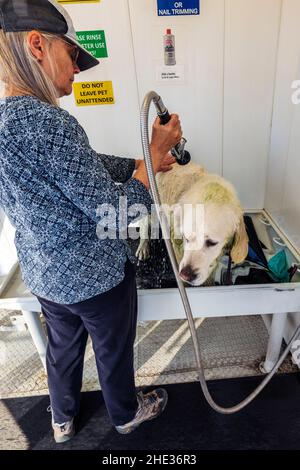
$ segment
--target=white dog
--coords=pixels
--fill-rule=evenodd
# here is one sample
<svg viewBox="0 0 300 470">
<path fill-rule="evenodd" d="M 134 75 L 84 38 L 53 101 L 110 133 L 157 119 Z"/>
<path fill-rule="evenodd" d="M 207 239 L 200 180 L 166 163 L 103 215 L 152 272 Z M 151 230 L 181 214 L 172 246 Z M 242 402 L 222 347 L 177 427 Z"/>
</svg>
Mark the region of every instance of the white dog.
<svg viewBox="0 0 300 470">
<path fill-rule="evenodd" d="M 200 286 L 209 279 L 217 265 L 218 259 L 228 250 L 234 263 L 240 263 L 246 258 L 248 251 L 248 239 L 244 223 L 242 209 L 234 188 L 230 183 L 220 176 L 208 173 L 200 166 L 192 162 L 185 166 L 174 164 L 172 170 L 165 173 L 158 173 L 156 179 L 161 200 L 171 228 L 170 236 L 179 267 L 179 273 L 182 280 L 193 286 Z M 145 260 L 149 254 L 148 223 L 148 216 L 140 221 L 140 244 L 136 253 L 139 259 Z M 198 214 L 198 219 L 195 219 L 195 214 Z"/>
</svg>

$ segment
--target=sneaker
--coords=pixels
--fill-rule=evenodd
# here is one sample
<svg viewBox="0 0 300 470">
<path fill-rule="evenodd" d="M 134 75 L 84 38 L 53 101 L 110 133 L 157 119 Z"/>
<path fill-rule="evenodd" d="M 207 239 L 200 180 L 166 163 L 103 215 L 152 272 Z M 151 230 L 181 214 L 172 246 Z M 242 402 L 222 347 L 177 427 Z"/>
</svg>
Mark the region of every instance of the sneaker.
<svg viewBox="0 0 300 470">
<path fill-rule="evenodd" d="M 137 393 L 138 407 L 135 417 L 129 422 L 123 425 L 115 426 L 117 431 L 122 434 L 126 434 L 131 432 L 141 424 L 146 421 L 152 420 L 160 415 L 164 410 L 166 406 L 168 399 L 167 392 L 163 389 L 159 388 L 145 394 L 141 392 Z"/>
<path fill-rule="evenodd" d="M 54 438 L 56 443 L 61 443 L 65 442 L 69 440 L 74 436 L 75 432 L 74 424 L 73 423 L 73 419 L 71 419 L 71 420 L 61 424 L 53 423 L 52 421 L 52 427 L 54 431 Z"/>
</svg>

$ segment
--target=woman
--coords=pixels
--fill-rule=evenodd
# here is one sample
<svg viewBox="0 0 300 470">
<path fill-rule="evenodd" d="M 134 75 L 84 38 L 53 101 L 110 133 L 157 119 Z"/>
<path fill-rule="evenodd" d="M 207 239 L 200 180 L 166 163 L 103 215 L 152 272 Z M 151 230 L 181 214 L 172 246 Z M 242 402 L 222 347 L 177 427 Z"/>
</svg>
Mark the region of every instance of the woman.
<svg viewBox="0 0 300 470">
<path fill-rule="evenodd" d="M 144 204 L 150 211 L 151 201 L 145 163 L 141 160 L 123 159 L 96 153 L 90 146 L 86 134 L 74 117 L 58 107 L 57 98 L 71 94 L 75 74 L 97 65 L 98 61 L 78 45 L 72 22 L 65 10 L 54 0 L 0 0 L 0 78 L 5 84 L 5 95 L 0 101 L 0 202 L 16 230 L 15 242 L 24 282 L 38 298 L 46 321 L 48 335 L 47 370 L 55 442 L 64 442 L 74 435 L 73 420 L 79 409 L 84 354 L 88 333 L 91 336 L 103 395 L 112 423 L 121 434 L 130 432 L 143 422 L 159 415 L 167 404 L 167 393 L 161 388 L 146 394 L 136 394 L 134 380 L 133 349 L 136 327 L 136 290 L 133 257 L 122 237 L 102 237 L 106 220 L 101 210 L 105 207 L 114 207 L 118 222 L 123 215 L 120 200 L 126 198 L 128 207 L 134 204 Z M 158 119 L 154 122 L 151 145 L 154 172 L 169 171 L 175 160 L 167 153 L 181 138 L 180 122 L 175 114 L 166 126 L 160 126 Z M 117 221 L 115 227 L 117 235 L 122 230 Z M 128 214 L 128 223 L 133 219 Z"/>
</svg>

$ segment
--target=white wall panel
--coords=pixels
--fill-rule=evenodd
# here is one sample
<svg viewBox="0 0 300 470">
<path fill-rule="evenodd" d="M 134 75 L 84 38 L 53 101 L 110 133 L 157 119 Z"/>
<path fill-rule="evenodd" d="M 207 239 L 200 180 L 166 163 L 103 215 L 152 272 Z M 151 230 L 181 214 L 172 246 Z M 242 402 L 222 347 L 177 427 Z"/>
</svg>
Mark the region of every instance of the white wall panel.
<svg viewBox="0 0 300 470">
<path fill-rule="evenodd" d="M 292 85 L 293 81 L 300 80 L 300 38 L 299 34 L 300 12 L 300 0 L 285 0 L 283 5 L 282 20 L 279 48 L 274 105 L 274 110 L 270 151 L 268 173 L 268 180 L 265 206 L 298 249 L 300 249 L 300 203 L 298 195 L 299 191 L 300 169 L 300 105 L 292 104 L 292 95 L 294 91 Z"/>
<path fill-rule="evenodd" d="M 300 177 L 300 105 L 298 105 L 295 110 L 291 128 L 289 148 L 284 180 L 284 187 L 281 212 L 281 216 L 283 216 L 281 223 L 285 225 L 288 234 L 292 241 L 297 244 L 299 251 L 300 249 L 300 203 L 299 199 Z"/>
<path fill-rule="evenodd" d="M 137 156 L 140 150 L 139 111 L 134 62 L 131 37 L 131 33 L 127 0 L 103 0 L 98 4 L 77 4 L 65 6 L 72 18 L 76 31 L 105 30 L 108 53 L 108 58 L 100 59 L 100 65 L 95 68 L 79 74 L 76 78 L 76 82 L 91 81 L 103 81 L 112 80 L 116 104 L 77 107 L 73 96 L 68 97 L 61 100 L 61 105 L 77 118 L 87 132 L 92 146 L 99 152 L 124 156 Z"/>
<path fill-rule="evenodd" d="M 193 160 L 202 164 L 210 170 L 218 173 L 222 172 L 222 113 L 223 91 L 223 44 L 224 22 L 224 0 L 201 0 L 201 14 L 197 16 L 185 16 L 157 17 L 157 0 L 129 0 L 139 94 L 141 102 L 148 91 L 153 90 L 161 95 L 170 112 L 176 112 L 180 114 L 184 135 L 188 141 L 187 148 L 191 153 Z M 163 38 L 166 28 L 171 28 L 175 36 L 177 64 L 184 66 L 184 82 L 179 84 L 157 82 L 156 73 L 156 68 L 164 65 L 163 44 Z"/>
<path fill-rule="evenodd" d="M 296 105 L 291 101 L 293 92 L 292 85 L 293 81 L 300 80 L 300 37 L 299 33 L 300 15 L 300 0 L 284 0 L 283 4 L 276 81 L 273 118 L 268 171 L 268 175 L 265 206 L 272 216 L 294 246 L 300 251 L 300 201 L 298 196 L 299 192 L 300 170 L 300 104 Z M 300 322 L 300 314 L 289 314 L 286 326 L 284 339 L 288 342 Z"/>
<path fill-rule="evenodd" d="M 264 208 L 265 185 L 267 172 L 267 162 L 270 138 L 274 83 L 281 9 L 281 0 L 226 0 L 225 17 L 225 59 L 224 94 L 224 142 L 223 173 L 236 187 L 241 198 L 243 206 L 250 209 Z"/>
</svg>

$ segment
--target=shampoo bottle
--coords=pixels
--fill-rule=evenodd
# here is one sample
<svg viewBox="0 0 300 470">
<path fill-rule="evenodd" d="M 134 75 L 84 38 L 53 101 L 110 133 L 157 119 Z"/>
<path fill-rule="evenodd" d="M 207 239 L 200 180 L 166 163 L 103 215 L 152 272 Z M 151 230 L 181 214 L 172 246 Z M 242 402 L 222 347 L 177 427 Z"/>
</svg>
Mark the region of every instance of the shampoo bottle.
<svg viewBox="0 0 300 470">
<path fill-rule="evenodd" d="M 174 65 L 176 64 L 175 53 L 175 36 L 172 34 L 171 29 L 167 29 L 165 34 L 164 37 L 164 61 L 166 66 Z"/>
</svg>

